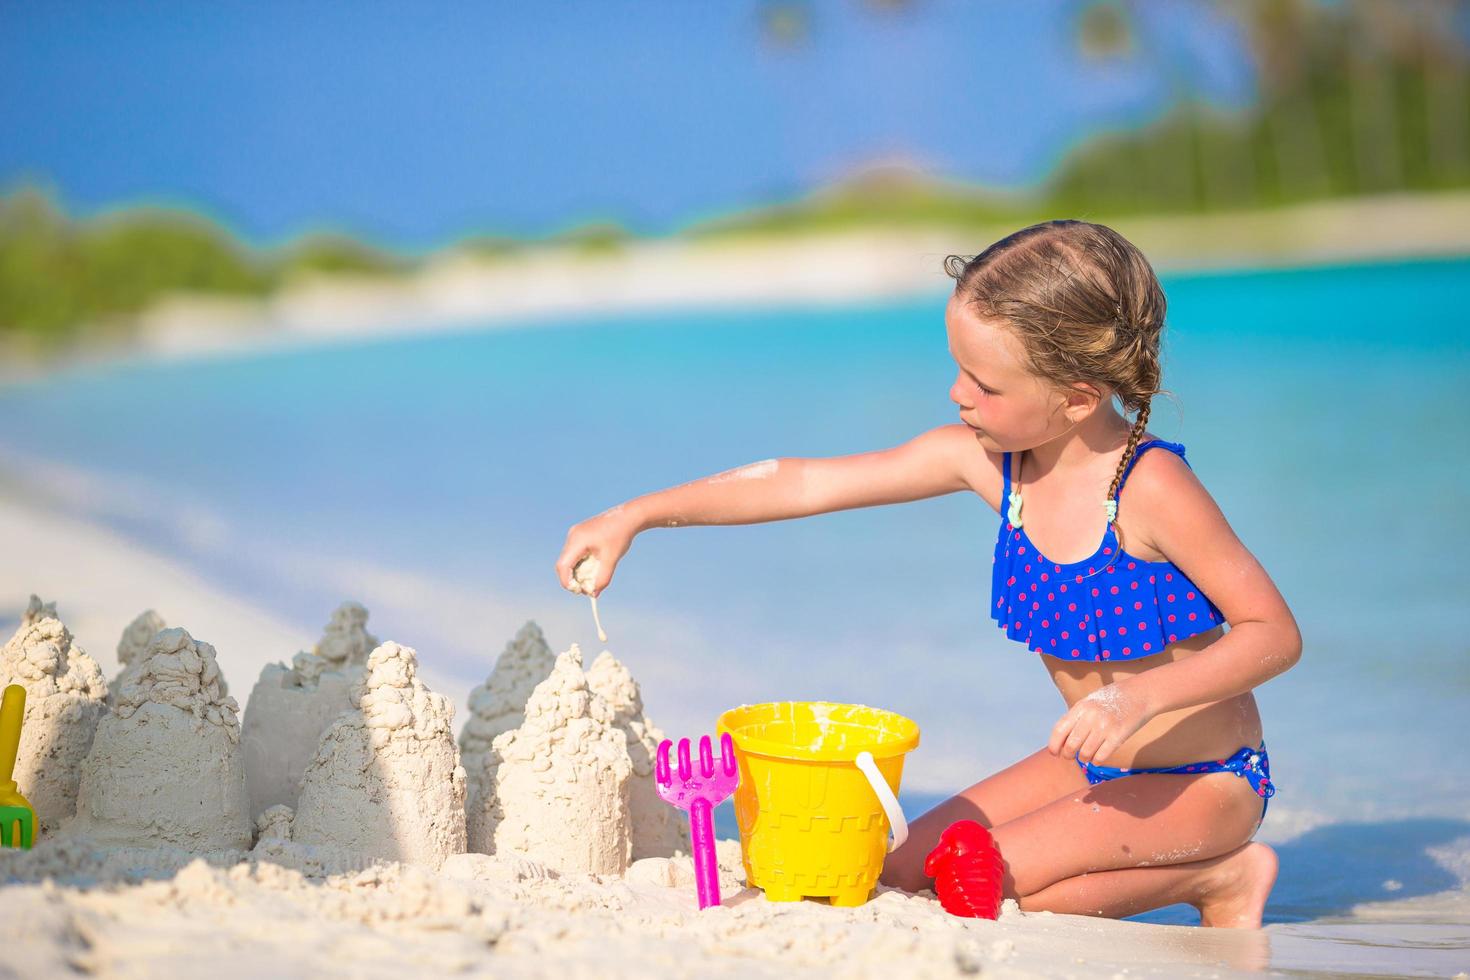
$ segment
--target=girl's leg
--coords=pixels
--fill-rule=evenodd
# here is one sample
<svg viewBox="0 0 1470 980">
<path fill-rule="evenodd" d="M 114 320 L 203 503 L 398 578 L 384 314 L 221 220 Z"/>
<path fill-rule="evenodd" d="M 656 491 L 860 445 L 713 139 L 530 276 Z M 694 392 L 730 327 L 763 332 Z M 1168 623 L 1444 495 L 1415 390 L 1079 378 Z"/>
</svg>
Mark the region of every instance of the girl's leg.
<svg viewBox="0 0 1470 980">
<path fill-rule="evenodd" d="M 997 826 L 1054 801 L 1064 794 L 1076 795 L 1089 786 L 1076 760 L 1057 757 L 1044 748 L 1009 767 L 979 782 L 932 809 L 911 823 L 908 842 L 885 858 L 881 879 L 883 884 L 913 892 L 932 887 L 933 881 L 922 872 L 923 861 L 936 844 L 942 831 L 955 821 L 967 819 L 976 821 L 988 828 Z"/>
<path fill-rule="evenodd" d="M 1272 848 L 1253 841 L 1217 857 L 1180 864 L 1131 868 L 1087 873 L 1059 881 L 1019 900 L 1025 910 L 1121 918 L 1173 904 L 1186 903 L 1201 911 L 1201 926 L 1248 928 L 1259 927 L 1267 898 L 1277 875 L 1277 858 Z"/>
<path fill-rule="evenodd" d="M 1245 780 L 1231 773 L 1203 774 L 1135 774 L 1097 784 L 1081 792 L 1070 793 L 991 829 L 1006 864 L 1005 894 L 1019 900 L 1036 895 L 1055 883 L 1087 873 L 1204 861 L 1236 850 L 1248 841 L 1262 818 L 1262 802 Z"/>
</svg>

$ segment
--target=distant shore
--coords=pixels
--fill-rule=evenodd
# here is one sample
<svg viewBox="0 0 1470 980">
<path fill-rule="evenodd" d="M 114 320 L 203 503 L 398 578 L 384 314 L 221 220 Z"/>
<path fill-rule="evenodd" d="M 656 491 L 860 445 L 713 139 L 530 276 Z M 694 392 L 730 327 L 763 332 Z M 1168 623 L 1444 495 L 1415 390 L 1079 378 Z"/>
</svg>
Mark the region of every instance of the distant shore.
<svg viewBox="0 0 1470 980">
<path fill-rule="evenodd" d="M 940 295 L 950 286 L 941 264 L 948 254 L 971 255 L 1015 228 L 881 230 L 846 233 L 641 241 L 593 255 L 569 246 L 535 248 L 495 258 L 451 254 L 429 259 L 415 275 L 395 280 L 338 276 L 308 280 L 261 301 L 175 294 L 144 312 L 123 340 L 92 344 L 44 365 L 10 357 L 0 360 L 0 381 L 35 377 L 59 368 L 126 360 L 187 358 L 445 331 L 519 325 L 573 316 L 622 314 L 684 308 L 790 305 L 833 305 Z M 1162 273 L 1470 255 L 1470 191 L 1430 195 L 1395 195 L 1309 204 L 1280 209 L 1120 219 L 1083 215 L 1112 225 L 1140 246 Z"/>
</svg>

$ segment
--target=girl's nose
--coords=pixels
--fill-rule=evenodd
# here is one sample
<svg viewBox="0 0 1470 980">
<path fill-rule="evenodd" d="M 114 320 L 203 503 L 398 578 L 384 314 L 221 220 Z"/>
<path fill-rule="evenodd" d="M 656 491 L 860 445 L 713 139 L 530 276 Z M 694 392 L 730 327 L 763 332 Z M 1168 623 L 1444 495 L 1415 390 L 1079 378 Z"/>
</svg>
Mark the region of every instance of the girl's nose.
<svg viewBox="0 0 1470 980">
<path fill-rule="evenodd" d="M 966 404 L 961 394 L 963 390 L 961 381 L 958 376 L 950 389 L 949 394 L 950 400 L 962 409 L 968 409 L 972 406 Z"/>
</svg>

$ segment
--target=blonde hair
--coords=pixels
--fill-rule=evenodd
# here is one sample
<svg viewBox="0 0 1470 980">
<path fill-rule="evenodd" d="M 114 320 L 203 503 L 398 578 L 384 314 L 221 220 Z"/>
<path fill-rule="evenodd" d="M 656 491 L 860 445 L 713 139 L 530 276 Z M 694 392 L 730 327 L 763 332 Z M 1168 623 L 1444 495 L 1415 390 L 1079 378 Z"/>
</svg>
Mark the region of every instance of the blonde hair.
<svg viewBox="0 0 1470 980">
<path fill-rule="evenodd" d="M 1142 253 L 1115 230 L 1090 222 L 1066 219 L 1036 224 L 1013 233 L 972 258 L 950 255 L 943 261 L 946 272 L 957 281 L 955 289 L 984 316 L 1003 320 L 1021 343 L 1032 371 L 1060 393 L 1080 381 L 1113 391 L 1126 413 L 1137 412 L 1122 459 L 1105 498 L 1112 501 L 1147 425 L 1153 396 L 1161 393 L 1161 343 L 1167 302 L 1154 270 Z"/>
</svg>

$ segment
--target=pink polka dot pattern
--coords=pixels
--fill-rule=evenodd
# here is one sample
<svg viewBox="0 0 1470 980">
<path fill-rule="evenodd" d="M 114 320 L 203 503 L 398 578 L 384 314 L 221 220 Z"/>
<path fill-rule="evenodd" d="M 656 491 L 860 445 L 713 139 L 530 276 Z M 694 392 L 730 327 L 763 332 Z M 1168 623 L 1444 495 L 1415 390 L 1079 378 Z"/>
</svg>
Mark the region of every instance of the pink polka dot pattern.
<svg viewBox="0 0 1470 980">
<path fill-rule="evenodd" d="M 1025 643 L 1030 650 L 1063 659 L 1120 661 L 1155 655 L 1177 641 L 1224 624 L 1223 614 L 1177 566 L 1168 561 L 1150 562 L 1124 552 L 1110 523 L 1093 555 L 1073 563 L 1057 563 L 1041 553 L 1022 527 L 1015 527 L 1002 518 L 993 559 L 991 616 L 1009 638 Z M 1054 578 L 1084 587 L 1081 597 L 1087 604 L 1081 608 L 1062 583 L 1057 590 L 1048 585 Z M 1153 439 L 1139 446 L 1133 461 L 1146 449 L 1158 446 L 1183 456 L 1183 446 Z M 1005 480 L 1003 500 L 1009 498 L 1012 460 L 1007 453 L 1003 465 Z"/>
</svg>

